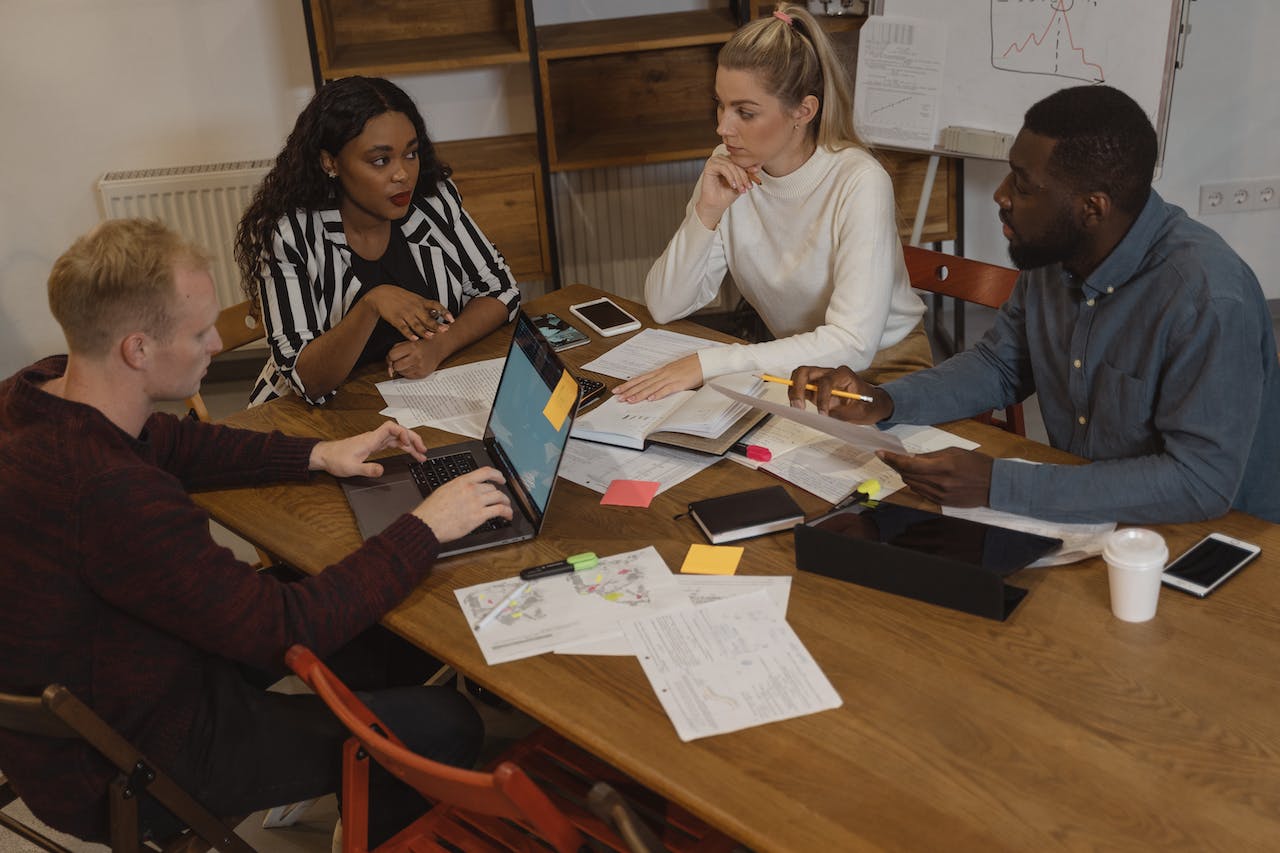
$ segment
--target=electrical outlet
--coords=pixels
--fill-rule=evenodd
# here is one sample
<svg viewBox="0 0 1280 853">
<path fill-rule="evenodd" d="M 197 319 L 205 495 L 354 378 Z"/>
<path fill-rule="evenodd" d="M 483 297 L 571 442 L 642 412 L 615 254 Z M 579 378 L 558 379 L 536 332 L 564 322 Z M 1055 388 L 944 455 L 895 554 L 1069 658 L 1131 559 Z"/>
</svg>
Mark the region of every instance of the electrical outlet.
<svg viewBox="0 0 1280 853">
<path fill-rule="evenodd" d="M 1200 215 L 1220 213 L 1254 211 L 1272 209 L 1280 209 L 1280 178 L 1264 178 L 1260 179 L 1245 179 L 1201 185 L 1199 211 Z"/>
<path fill-rule="evenodd" d="M 1254 181 L 1251 194 L 1255 210 L 1280 209 L 1280 178 L 1267 178 Z"/>
<path fill-rule="evenodd" d="M 1231 208 L 1228 201 L 1234 191 L 1234 186 L 1226 183 L 1201 184 L 1200 193 L 1199 214 L 1204 215 L 1228 212 Z"/>
</svg>

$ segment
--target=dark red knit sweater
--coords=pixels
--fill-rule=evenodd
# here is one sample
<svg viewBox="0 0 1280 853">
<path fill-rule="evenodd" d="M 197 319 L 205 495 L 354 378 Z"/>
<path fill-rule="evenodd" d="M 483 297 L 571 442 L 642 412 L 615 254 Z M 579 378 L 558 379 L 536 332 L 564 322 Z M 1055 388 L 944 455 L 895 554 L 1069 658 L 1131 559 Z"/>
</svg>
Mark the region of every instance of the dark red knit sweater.
<svg viewBox="0 0 1280 853">
<path fill-rule="evenodd" d="M 0 384 L 0 691 L 37 695 L 49 683 L 62 682 L 162 767 L 188 745 L 183 740 L 201 702 L 208 669 L 242 662 L 266 670 L 282 670 L 285 649 L 302 642 L 323 656 L 365 629 L 400 602 L 426 574 L 439 547 L 429 527 L 408 515 L 344 560 L 299 583 L 285 584 L 256 572 L 210 538 L 207 515 L 187 497 L 188 490 L 305 480 L 313 440 L 237 430 L 156 414 L 137 440 L 119 429 L 94 408 L 44 393 L 39 387 L 65 371 L 65 356 L 43 360 Z M 105 762 L 80 743 L 0 733 L 0 765 L 34 813 L 52 826 L 92 840 L 104 837 L 106 824 L 105 787 L 111 773 Z"/>
</svg>

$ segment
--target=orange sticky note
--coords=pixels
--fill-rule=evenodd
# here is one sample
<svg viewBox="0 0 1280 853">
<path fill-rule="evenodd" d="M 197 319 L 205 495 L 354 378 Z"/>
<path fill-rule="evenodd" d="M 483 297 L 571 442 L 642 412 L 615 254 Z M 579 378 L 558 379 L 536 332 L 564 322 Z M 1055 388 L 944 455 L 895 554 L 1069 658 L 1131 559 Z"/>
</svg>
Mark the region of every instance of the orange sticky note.
<svg viewBox="0 0 1280 853">
<path fill-rule="evenodd" d="M 681 573 L 717 575 L 734 575 L 745 550 L 740 546 L 719 546 L 692 544 L 681 567 Z"/>
<path fill-rule="evenodd" d="M 571 407 L 576 403 L 577 387 L 577 382 L 566 369 L 562 374 L 558 383 L 542 412 L 547 419 L 558 433 L 561 429 Z"/>
<path fill-rule="evenodd" d="M 629 506 L 647 508 L 661 487 L 660 482 L 617 479 L 611 482 L 600 503 L 606 505 Z"/>
</svg>

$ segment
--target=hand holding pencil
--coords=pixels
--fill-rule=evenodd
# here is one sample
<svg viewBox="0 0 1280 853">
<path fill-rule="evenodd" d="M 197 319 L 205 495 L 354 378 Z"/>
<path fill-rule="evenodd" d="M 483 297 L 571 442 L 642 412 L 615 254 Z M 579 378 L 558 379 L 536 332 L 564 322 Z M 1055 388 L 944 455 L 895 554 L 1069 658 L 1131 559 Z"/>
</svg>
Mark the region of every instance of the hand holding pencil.
<svg viewBox="0 0 1280 853">
<path fill-rule="evenodd" d="M 762 377 L 766 381 L 779 382 L 791 386 L 788 395 L 792 407 L 803 408 L 810 399 L 814 402 L 819 412 L 849 422 L 863 424 L 874 424 L 890 416 L 893 411 L 893 400 L 880 388 L 864 381 L 847 367 L 829 368 L 802 366 L 794 370 L 789 380 L 766 375 Z"/>
</svg>

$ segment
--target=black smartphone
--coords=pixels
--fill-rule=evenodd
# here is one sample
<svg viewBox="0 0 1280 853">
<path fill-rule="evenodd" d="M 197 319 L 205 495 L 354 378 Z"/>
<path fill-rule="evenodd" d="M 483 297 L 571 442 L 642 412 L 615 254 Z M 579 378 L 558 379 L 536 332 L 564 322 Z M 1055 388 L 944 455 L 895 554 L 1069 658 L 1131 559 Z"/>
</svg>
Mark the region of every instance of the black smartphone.
<svg viewBox="0 0 1280 853">
<path fill-rule="evenodd" d="M 1165 584 L 1202 598 L 1206 596 L 1260 553 L 1260 547 L 1219 533 L 1211 533 L 1168 565 L 1161 578 Z"/>
</svg>

